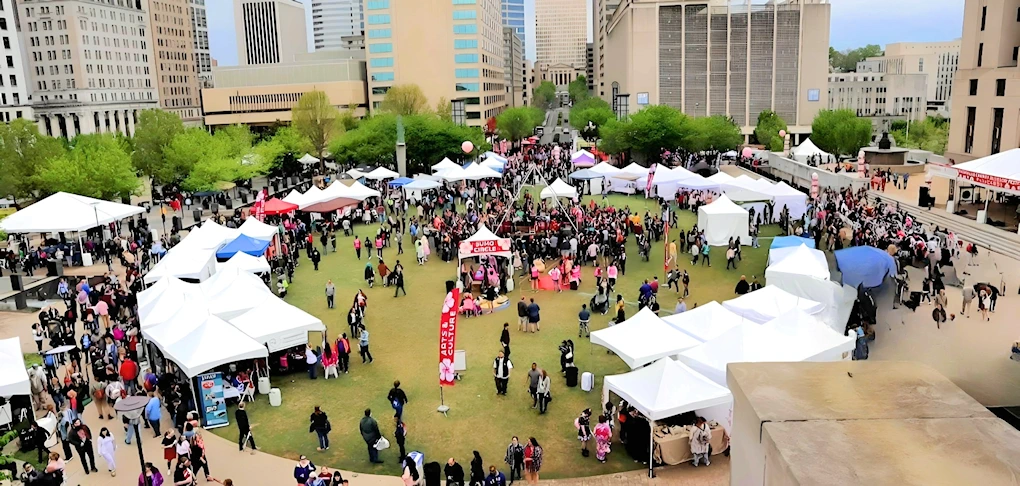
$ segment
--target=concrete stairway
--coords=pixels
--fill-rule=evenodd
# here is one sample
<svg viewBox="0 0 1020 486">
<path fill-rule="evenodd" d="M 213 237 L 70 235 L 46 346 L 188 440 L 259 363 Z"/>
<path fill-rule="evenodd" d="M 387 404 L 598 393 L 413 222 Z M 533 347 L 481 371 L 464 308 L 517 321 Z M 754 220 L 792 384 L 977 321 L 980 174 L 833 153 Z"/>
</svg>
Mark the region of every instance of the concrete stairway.
<svg viewBox="0 0 1020 486">
<path fill-rule="evenodd" d="M 905 211 L 916 221 L 949 229 L 958 235 L 961 239 L 967 243 L 975 242 L 981 247 L 1014 259 L 1020 260 L 1020 235 L 985 224 L 980 224 L 973 220 L 948 213 L 943 209 L 933 209 L 929 210 L 873 190 L 868 190 L 868 199 L 874 203 L 878 199 L 891 204 L 898 203 L 901 210 Z"/>
</svg>

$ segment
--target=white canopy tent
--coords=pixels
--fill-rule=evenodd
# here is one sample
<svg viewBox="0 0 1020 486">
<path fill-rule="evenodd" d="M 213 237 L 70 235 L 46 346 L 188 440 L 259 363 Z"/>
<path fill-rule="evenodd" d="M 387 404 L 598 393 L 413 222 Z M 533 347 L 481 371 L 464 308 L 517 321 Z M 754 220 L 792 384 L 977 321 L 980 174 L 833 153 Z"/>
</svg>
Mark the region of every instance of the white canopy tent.
<svg viewBox="0 0 1020 486">
<path fill-rule="evenodd" d="M 465 169 L 459 166 L 449 168 L 441 169 L 435 174 L 443 180 L 443 181 L 452 182 L 462 181 L 466 179 L 465 173 Z"/>
<path fill-rule="evenodd" d="M 116 222 L 134 215 L 144 213 L 144 208 L 123 204 L 62 192 L 58 192 L 10 215 L 0 221 L 0 229 L 8 233 L 40 233 L 74 231 L 83 231 L 98 226 Z"/>
<path fill-rule="evenodd" d="M 209 303 L 200 286 L 173 279 L 170 286 L 166 288 L 155 298 L 143 305 L 139 305 L 139 321 L 142 328 L 147 328 L 161 325 L 174 320 L 176 316 L 194 312 L 198 309 L 206 313 Z"/>
<path fill-rule="evenodd" d="M 292 204 L 296 204 L 300 206 L 303 200 L 303 194 L 296 190 L 291 190 L 289 194 L 282 199 L 284 201 Z"/>
<path fill-rule="evenodd" d="M 380 197 L 381 195 L 380 191 L 369 188 L 359 182 L 356 181 L 349 186 L 347 194 L 348 196 L 362 201 L 371 197 Z"/>
<path fill-rule="evenodd" d="M 614 166 L 606 162 L 601 162 L 589 169 L 594 172 L 608 176 L 613 176 L 621 172 L 621 169 Z"/>
<path fill-rule="evenodd" d="M 673 182 L 676 186 L 678 188 L 693 190 L 705 190 L 718 191 L 722 183 L 704 177 L 694 173 L 692 176 Z"/>
<path fill-rule="evenodd" d="M 352 168 L 345 172 L 348 175 L 354 179 L 358 179 L 362 178 L 366 176 L 366 173 L 359 170 L 355 168 Z"/>
<path fill-rule="evenodd" d="M 420 179 L 415 179 L 414 181 L 404 185 L 401 188 L 406 191 L 416 191 L 424 190 L 435 189 L 442 186 L 442 184 L 436 181 L 422 178 Z"/>
<path fill-rule="evenodd" d="M 212 248 L 184 247 L 182 243 L 171 249 L 143 278 L 144 283 L 151 284 L 163 277 L 175 277 L 200 281 L 205 280 L 215 272 L 216 250 Z"/>
<path fill-rule="evenodd" d="M 273 239 L 279 232 L 279 227 L 267 224 L 254 217 L 248 217 L 241 225 L 238 229 L 239 233 L 258 240 L 269 241 Z"/>
<path fill-rule="evenodd" d="M 508 258 L 512 257 L 511 242 L 510 238 L 500 238 L 484 225 L 477 230 L 475 234 L 460 243 L 458 250 L 459 259 L 491 255 Z"/>
<path fill-rule="evenodd" d="M 1020 148 L 1014 148 L 1002 152 L 951 166 L 929 164 L 927 168 L 933 175 L 954 179 L 960 184 L 975 185 L 996 191 L 1020 196 Z"/>
<path fill-rule="evenodd" d="M 0 340 L 0 397 L 7 397 L 17 395 L 26 395 L 31 396 L 31 388 L 19 337 L 14 337 Z"/>
<path fill-rule="evenodd" d="M 387 179 L 396 178 L 400 176 L 400 174 L 394 171 L 384 167 L 379 167 L 368 173 L 363 176 L 367 179 L 374 180 L 382 180 Z"/>
<path fill-rule="evenodd" d="M 299 204 L 299 208 L 303 208 L 315 203 L 319 202 L 322 196 L 322 190 L 313 184 L 302 196 Z"/>
<path fill-rule="evenodd" d="M 729 363 L 744 362 L 796 362 L 803 361 L 815 352 L 814 348 L 806 350 L 788 341 L 787 336 L 772 328 L 768 328 L 754 323 L 746 322 L 734 327 L 717 337 L 680 354 L 679 360 L 717 384 L 726 387 L 726 368 Z"/>
<path fill-rule="evenodd" d="M 665 323 L 648 308 L 644 308 L 636 314 L 622 323 L 591 333 L 591 344 L 605 347 L 618 355 L 632 370 L 664 357 L 674 356 L 701 343 L 697 340 Z"/>
<path fill-rule="evenodd" d="M 278 298 L 263 299 L 257 306 L 239 315 L 228 320 L 229 323 L 257 342 L 265 344 L 271 353 L 299 345 L 308 343 L 308 332 L 325 332 L 326 328 L 320 319 Z"/>
<path fill-rule="evenodd" d="M 751 241 L 749 234 L 749 216 L 748 211 L 735 204 L 727 196 L 722 195 L 710 204 L 700 207 L 698 213 L 698 227 L 703 230 L 710 246 L 723 246 L 728 244 L 730 238 L 741 238 L 741 245 L 750 245 Z"/>
<path fill-rule="evenodd" d="M 778 262 L 770 263 L 765 272 L 766 278 L 769 285 L 778 287 L 795 295 L 803 295 L 804 289 L 822 284 L 830 280 L 830 274 L 827 261 L 824 253 L 818 250 L 809 248 L 805 245 L 798 245 Z"/>
<path fill-rule="evenodd" d="M 463 178 L 469 180 L 478 180 L 490 178 L 501 178 L 503 175 L 488 167 L 474 163 L 470 163 L 467 167 L 463 169 Z"/>
<path fill-rule="evenodd" d="M 170 360 L 176 364 L 187 377 L 194 377 L 218 366 L 246 359 L 268 358 L 267 348 L 222 319 L 211 314 L 205 313 L 195 318 L 175 320 L 166 324 L 149 328 L 143 328 L 142 333 L 151 342 Z"/>
<path fill-rule="evenodd" d="M 216 268 L 217 272 L 228 271 L 231 269 L 235 269 L 251 273 L 266 273 L 272 270 L 265 256 L 260 256 L 256 257 L 243 252 L 238 252 L 225 262 L 217 263 Z"/>
<path fill-rule="evenodd" d="M 578 196 L 577 189 L 573 186 L 565 182 L 561 179 L 557 178 L 552 184 L 542 190 L 540 194 L 542 199 L 561 197 L 572 199 L 576 199 Z"/>
<path fill-rule="evenodd" d="M 300 163 L 306 165 L 316 164 L 320 162 L 320 159 L 317 158 L 308 153 L 307 153 L 297 160 Z"/>
<path fill-rule="evenodd" d="M 235 239 L 239 234 L 238 230 L 223 226 L 210 219 L 202 223 L 202 226 L 195 226 L 190 229 L 187 236 L 175 247 L 170 249 L 172 251 L 178 247 L 204 249 L 218 249 L 227 243 Z"/>
<path fill-rule="evenodd" d="M 496 153 L 491 151 L 486 151 L 482 156 L 483 158 L 488 159 L 493 159 L 502 163 L 502 164 L 506 164 L 508 161 L 508 159 Z"/>
<path fill-rule="evenodd" d="M 806 243 L 794 246 L 775 248 L 770 248 L 768 255 L 768 265 L 772 265 L 781 261 L 798 250 L 801 247 L 807 247 Z"/>
<path fill-rule="evenodd" d="M 175 277 L 163 277 L 158 280 L 147 288 L 136 294 L 136 304 L 140 313 L 142 308 L 148 305 L 157 299 L 161 294 L 169 289 L 188 284 Z"/>
<path fill-rule="evenodd" d="M 813 156 L 817 155 L 822 157 L 823 161 L 828 161 L 830 154 L 822 150 L 808 138 L 799 145 L 791 150 L 791 158 L 800 162 L 805 162 Z"/>
<path fill-rule="evenodd" d="M 735 201 L 742 205 L 757 203 L 756 211 L 760 213 L 764 206 L 765 202 L 774 200 L 773 196 L 762 191 L 762 187 L 757 184 L 755 180 L 746 175 L 741 175 L 733 180 L 721 184 L 721 190 L 730 200 Z"/>
<path fill-rule="evenodd" d="M 631 163 L 619 171 L 619 172 L 610 176 L 614 178 L 633 181 L 639 179 L 648 175 L 649 170 L 646 168 L 636 163 Z M 598 167 L 597 165 L 593 170 Z"/>
<path fill-rule="evenodd" d="M 807 203 L 808 195 L 790 186 L 784 182 L 780 182 L 770 186 L 772 190 L 768 193 L 772 195 L 775 203 L 775 211 L 777 219 L 779 214 L 784 206 L 788 209 L 792 218 L 801 218 L 807 210 Z M 759 183 L 765 179 L 758 179 Z"/>
<path fill-rule="evenodd" d="M 727 183 L 733 180 L 734 178 L 728 174 L 721 171 L 708 177 L 709 180 L 717 182 L 721 184 L 723 183 Z"/>
<path fill-rule="evenodd" d="M 714 300 L 694 309 L 679 314 L 675 314 L 661 318 L 667 324 L 687 334 L 701 342 L 705 342 L 715 338 L 746 320 L 742 317 L 730 311 Z"/>
<path fill-rule="evenodd" d="M 264 300 L 277 297 L 266 286 L 262 280 L 251 273 L 234 268 L 221 270 L 201 284 L 201 289 L 209 302 L 209 311 L 213 314 L 224 319 L 231 319 L 258 305 Z"/>
<path fill-rule="evenodd" d="M 825 306 L 819 302 L 797 296 L 770 284 L 760 289 L 722 303 L 724 307 L 750 321 L 761 324 L 777 317 L 793 309 L 798 308 L 813 316 L 823 311 Z"/>
<path fill-rule="evenodd" d="M 481 162 L 482 166 L 495 170 L 501 170 L 505 167 L 506 163 L 505 159 L 497 158 L 489 156 Z"/>
<path fill-rule="evenodd" d="M 448 169 L 461 168 L 460 165 L 452 161 L 448 158 L 445 158 L 440 162 L 431 166 L 432 171 L 439 171 Z"/>
<path fill-rule="evenodd" d="M 762 327 L 772 329 L 782 334 L 788 346 L 804 350 L 809 355 L 801 361 L 837 361 L 850 359 L 856 343 L 856 333 L 846 336 L 841 332 L 836 332 L 824 323 L 814 316 L 809 315 L 798 309 L 794 309 L 762 325 Z"/>
</svg>

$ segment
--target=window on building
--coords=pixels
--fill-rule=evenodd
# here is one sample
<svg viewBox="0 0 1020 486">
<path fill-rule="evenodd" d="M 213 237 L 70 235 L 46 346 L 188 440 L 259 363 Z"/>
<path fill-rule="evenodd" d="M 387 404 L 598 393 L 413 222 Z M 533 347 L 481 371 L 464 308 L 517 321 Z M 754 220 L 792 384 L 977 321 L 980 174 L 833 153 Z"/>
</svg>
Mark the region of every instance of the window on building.
<svg viewBox="0 0 1020 486">
<path fill-rule="evenodd" d="M 923 58 L 919 58 L 919 65 L 918 70 L 923 73 L 924 71 L 924 60 Z"/>
<path fill-rule="evenodd" d="M 973 79 L 969 80 L 969 95 L 972 96 L 976 96 L 978 92 L 978 80 L 976 79 Z"/>
<path fill-rule="evenodd" d="M 1006 86 L 1006 79 L 996 79 L 996 96 L 1001 97 L 1005 96 Z"/>
<path fill-rule="evenodd" d="M 993 114 L 992 137 L 990 154 L 1000 153 L 1002 128 L 1004 109 L 1002 108 L 993 108 Z"/>
<path fill-rule="evenodd" d="M 383 58 L 374 58 L 370 60 L 370 67 L 391 67 L 394 65 L 394 61 L 392 57 L 385 57 Z"/>
<path fill-rule="evenodd" d="M 380 14 L 378 15 L 369 15 L 367 19 L 367 23 L 371 25 L 380 25 L 389 24 L 391 20 L 390 14 Z"/>
<path fill-rule="evenodd" d="M 0 18 L 0 30 L 7 30 L 7 22 L 5 18 Z"/>
<path fill-rule="evenodd" d="M 369 53 L 389 53 L 393 51 L 393 47 L 392 43 L 380 43 L 376 44 L 369 44 Z"/>
<path fill-rule="evenodd" d="M 1013 48 L 1012 55 L 1012 59 L 1014 62 L 1018 61 L 1018 54 L 1020 54 L 1020 46 L 1014 46 Z"/>
<path fill-rule="evenodd" d="M 475 19 L 477 18 L 477 14 L 476 10 L 453 10 L 453 20 L 460 20 Z"/>
<path fill-rule="evenodd" d="M 456 91 L 463 91 L 478 92 L 480 87 L 480 83 L 456 83 Z"/>
<path fill-rule="evenodd" d="M 454 25 L 453 30 L 454 34 L 477 34 L 477 24 L 463 24 L 461 25 Z"/>
<path fill-rule="evenodd" d="M 455 39 L 454 44 L 454 49 L 463 49 L 478 48 L 478 39 Z"/>
<path fill-rule="evenodd" d="M 477 0 L 453 0 L 452 4 L 457 5 L 472 5 L 477 3 Z"/>
<path fill-rule="evenodd" d="M 964 153 L 971 153 L 973 149 L 974 132 L 976 116 L 976 107 L 967 107 L 967 119 L 965 135 Z"/>
<path fill-rule="evenodd" d="M 372 81 L 394 81 L 394 72 L 378 72 L 371 75 Z"/>
<path fill-rule="evenodd" d="M 982 66 L 983 50 L 983 43 L 979 43 L 979 46 L 977 60 L 977 67 L 981 67 Z"/>
<path fill-rule="evenodd" d="M 8 68 L 13 68 L 14 66 L 13 57 L 11 56 L 6 56 L 6 63 Z"/>
<path fill-rule="evenodd" d="M 386 9 L 390 7 L 390 3 L 389 0 L 370 0 L 366 2 L 366 10 L 373 10 Z"/>
<path fill-rule="evenodd" d="M 392 34 L 390 29 L 369 29 L 368 32 L 368 36 L 370 39 L 375 38 L 390 38 Z"/>
<path fill-rule="evenodd" d="M 9 37 L 4 37 L 3 40 L 3 45 L 5 49 L 10 49 L 10 41 Z"/>
<path fill-rule="evenodd" d="M 385 95 L 388 91 L 391 88 L 387 86 L 388 87 L 373 87 L 372 90 L 372 94 L 375 95 Z"/>
<path fill-rule="evenodd" d="M 479 54 L 455 54 L 455 63 L 477 63 L 479 59 Z"/>
<path fill-rule="evenodd" d="M 980 30 L 983 31 L 985 30 L 986 22 L 987 10 L 987 6 L 983 6 L 982 9 L 982 13 L 980 26 Z"/>
<path fill-rule="evenodd" d="M 455 78 L 479 78 L 479 69 L 455 69 Z"/>
</svg>

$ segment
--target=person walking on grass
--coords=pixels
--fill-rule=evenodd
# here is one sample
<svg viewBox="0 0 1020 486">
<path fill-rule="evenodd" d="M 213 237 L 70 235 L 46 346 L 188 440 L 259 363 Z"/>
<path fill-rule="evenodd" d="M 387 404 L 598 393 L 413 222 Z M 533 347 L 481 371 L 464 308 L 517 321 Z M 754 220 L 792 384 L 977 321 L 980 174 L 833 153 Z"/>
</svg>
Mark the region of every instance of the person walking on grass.
<svg viewBox="0 0 1020 486">
<path fill-rule="evenodd" d="M 533 399 L 533 409 L 538 407 L 538 385 L 541 378 L 541 371 L 538 370 L 537 363 L 532 362 L 530 369 L 527 374 L 527 378 L 529 394 Z"/>
<path fill-rule="evenodd" d="M 361 420 L 359 426 L 360 433 L 367 446 L 370 462 L 376 464 L 384 462 L 379 459 L 379 451 L 375 446 L 382 437 L 379 431 L 378 424 L 375 419 L 371 416 L 371 409 L 365 409 L 364 416 Z"/>
<path fill-rule="evenodd" d="M 399 420 L 402 419 L 402 416 L 404 405 L 409 402 L 405 392 L 400 387 L 401 383 L 398 379 L 393 382 L 393 387 L 388 393 L 387 398 L 395 412 L 395 418 Z"/>
<path fill-rule="evenodd" d="M 493 368 L 494 377 L 497 395 L 506 395 L 507 391 L 507 385 L 513 365 L 511 361 L 505 357 L 504 353 L 501 350 L 494 361 Z"/>
<path fill-rule="evenodd" d="M 527 331 L 528 319 L 528 305 L 523 295 L 520 300 L 517 304 L 519 331 Z"/>
<path fill-rule="evenodd" d="M 536 391 L 539 401 L 539 410 L 540 414 L 545 414 L 547 410 L 548 404 L 551 400 L 551 379 L 548 375 L 545 369 L 542 369 Z"/>
<path fill-rule="evenodd" d="M 257 449 L 255 441 L 251 431 L 251 427 L 245 407 L 245 402 L 241 401 L 238 405 L 235 411 L 235 423 L 237 424 L 239 436 L 238 440 L 239 452 L 243 452 L 245 444 L 250 444 L 251 450 L 251 454 L 254 455 Z"/>
<path fill-rule="evenodd" d="M 334 309 L 334 301 L 336 290 L 335 286 L 330 278 L 327 282 L 325 288 L 325 293 L 327 304 L 328 309 Z"/>
<path fill-rule="evenodd" d="M 540 308 L 535 302 L 533 298 L 532 298 L 527 308 L 529 328 L 529 332 L 533 332 L 540 331 Z"/>
<path fill-rule="evenodd" d="M 331 426 L 327 414 L 321 410 L 319 406 L 315 406 L 313 412 L 310 416 L 310 421 L 309 432 L 316 432 L 318 443 L 317 451 L 329 450 L 329 440 L 328 435 L 331 430 Z"/>
<path fill-rule="evenodd" d="M 372 363 L 374 360 L 369 349 L 369 333 L 363 324 L 358 327 L 359 333 L 359 342 L 360 354 L 364 363 Z"/>
<path fill-rule="evenodd" d="M 524 447 L 519 441 L 518 436 L 513 436 L 511 442 L 507 448 L 504 462 L 509 466 L 510 472 L 510 484 L 512 485 L 514 481 L 522 479 L 522 473 L 524 466 Z"/>
<path fill-rule="evenodd" d="M 356 254 L 357 259 L 360 260 L 361 257 L 362 243 L 358 236 L 356 234 L 354 237 L 353 244 Z"/>
<path fill-rule="evenodd" d="M 392 279 L 394 284 L 395 290 L 394 297 L 396 298 L 399 294 L 402 290 L 406 297 L 407 293 L 404 285 L 404 276 L 403 271 L 401 267 L 397 267 L 392 275 Z"/>
</svg>

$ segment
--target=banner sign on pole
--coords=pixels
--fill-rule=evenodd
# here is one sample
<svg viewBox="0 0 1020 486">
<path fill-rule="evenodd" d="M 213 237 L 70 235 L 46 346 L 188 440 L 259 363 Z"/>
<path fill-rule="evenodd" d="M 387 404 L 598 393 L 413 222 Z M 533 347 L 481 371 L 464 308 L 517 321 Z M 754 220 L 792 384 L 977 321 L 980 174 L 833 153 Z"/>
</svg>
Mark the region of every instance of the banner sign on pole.
<svg viewBox="0 0 1020 486">
<path fill-rule="evenodd" d="M 460 290 L 456 287 L 448 293 L 444 301 L 440 324 L 439 359 L 439 381 L 441 386 L 453 386 L 455 374 L 455 350 Z"/>
<path fill-rule="evenodd" d="M 196 391 L 198 391 L 200 403 L 200 417 L 204 428 L 214 428 L 228 425 L 227 410 L 224 395 L 223 373 L 218 372 L 205 374 L 200 375 L 195 378 Z"/>
<path fill-rule="evenodd" d="M 664 222 L 664 271 L 669 271 L 670 257 L 677 257 L 677 255 L 671 255 L 670 252 L 669 242 L 670 244 L 669 235 L 669 218 Z"/>
</svg>

